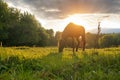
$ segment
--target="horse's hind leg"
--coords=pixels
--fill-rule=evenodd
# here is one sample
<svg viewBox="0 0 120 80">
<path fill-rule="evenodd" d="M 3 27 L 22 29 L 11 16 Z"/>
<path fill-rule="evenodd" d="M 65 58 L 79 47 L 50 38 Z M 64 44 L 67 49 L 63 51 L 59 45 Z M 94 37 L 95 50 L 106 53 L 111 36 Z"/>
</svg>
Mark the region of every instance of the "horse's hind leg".
<svg viewBox="0 0 120 80">
<path fill-rule="evenodd" d="M 78 37 L 77 41 L 78 43 L 76 47 L 76 51 L 77 53 L 80 43 L 80 41 Z"/>
</svg>

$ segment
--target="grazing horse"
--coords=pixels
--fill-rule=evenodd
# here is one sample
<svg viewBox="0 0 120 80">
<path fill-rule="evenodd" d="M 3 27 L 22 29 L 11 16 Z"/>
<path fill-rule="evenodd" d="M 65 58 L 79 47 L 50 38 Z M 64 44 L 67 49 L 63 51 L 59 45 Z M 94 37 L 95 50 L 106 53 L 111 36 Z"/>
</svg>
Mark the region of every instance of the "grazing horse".
<svg viewBox="0 0 120 80">
<path fill-rule="evenodd" d="M 82 49 L 84 52 L 85 48 L 85 30 L 83 26 L 77 25 L 73 23 L 69 23 L 65 28 L 63 32 L 62 33 L 61 38 L 59 42 L 59 52 L 62 52 L 66 44 L 66 42 L 68 38 L 72 38 L 72 43 L 73 53 L 74 51 L 75 46 L 76 48 L 76 50 L 77 52 L 80 44 L 80 37 L 83 39 L 81 41 L 82 45 Z M 77 45 L 75 45 L 75 39 L 77 41 Z"/>
</svg>

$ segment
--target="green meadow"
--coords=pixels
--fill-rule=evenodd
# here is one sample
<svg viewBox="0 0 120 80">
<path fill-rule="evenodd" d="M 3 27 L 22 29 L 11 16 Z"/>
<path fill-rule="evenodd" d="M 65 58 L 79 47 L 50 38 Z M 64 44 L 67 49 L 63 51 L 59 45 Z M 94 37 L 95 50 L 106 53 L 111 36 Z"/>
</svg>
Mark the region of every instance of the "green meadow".
<svg viewBox="0 0 120 80">
<path fill-rule="evenodd" d="M 65 48 L 63 53 L 58 53 L 58 51 L 57 47 L 1 47 L 0 50 L 0 80 L 120 80 L 120 47 L 99 49 L 86 49 L 86 51 L 79 50 L 78 52 L 72 53 L 72 49 L 70 48 Z"/>
</svg>

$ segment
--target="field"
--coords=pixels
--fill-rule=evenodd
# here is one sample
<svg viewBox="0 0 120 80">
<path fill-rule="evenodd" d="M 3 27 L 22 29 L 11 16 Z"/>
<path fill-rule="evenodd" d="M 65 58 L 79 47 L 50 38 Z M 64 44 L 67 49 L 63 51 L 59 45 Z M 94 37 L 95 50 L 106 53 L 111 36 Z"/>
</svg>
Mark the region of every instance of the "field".
<svg viewBox="0 0 120 80">
<path fill-rule="evenodd" d="M 14 47 L 1 47 L 0 50 L 0 80 L 120 80 L 120 47 L 114 48 L 95 49 L 86 49 L 86 51 L 84 52 L 80 50 L 77 52 L 73 54 L 71 49 L 66 48 L 63 53 L 58 53 L 57 47 Z"/>
</svg>

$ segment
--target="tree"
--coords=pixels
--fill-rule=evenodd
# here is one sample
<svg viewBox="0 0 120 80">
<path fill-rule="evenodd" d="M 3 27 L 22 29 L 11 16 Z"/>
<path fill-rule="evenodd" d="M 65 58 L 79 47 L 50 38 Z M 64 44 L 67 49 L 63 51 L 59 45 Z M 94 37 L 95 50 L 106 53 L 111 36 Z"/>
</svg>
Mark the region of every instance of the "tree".
<svg viewBox="0 0 120 80">
<path fill-rule="evenodd" d="M 99 48 L 99 41 L 101 29 L 100 24 L 102 22 L 98 22 L 98 31 L 96 37 L 96 41 L 95 39 L 96 43 L 96 48 Z"/>
<path fill-rule="evenodd" d="M 37 46 L 44 46 L 48 45 L 49 39 L 49 35 L 43 27 L 39 27 L 38 31 L 39 37 L 39 43 L 38 41 Z"/>
<path fill-rule="evenodd" d="M 21 46 L 25 45 L 26 46 L 30 46 L 34 45 L 43 46 L 52 45 L 54 42 L 54 31 L 51 29 L 47 30 L 43 28 L 39 22 L 38 22 L 34 16 L 34 15 L 29 14 L 28 12 L 20 13 L 20 10 L 19 10 L 15 8 L 9 8 L 7 4 L 1 0 L 0 1 L 0 44 L 2 41 L 4 45 L 9 46 Z"/>
<path fill-rule="evenodd" d="M 3 42 L 3 44 L 5 40 L 8 39 L 8 35 L 7 28 L 8 18 L 9 12 L 8 5 L 4 2 L 1 0 L 0 1 L 0 42 Z"/>
<path fill-rule="evenodd" d="M 48 46 L 55 46 L 56 45 L 55 36 L 54 38 L 54 33 L 53 29 L 47 29 L 46 32 L 48 33 L 49 37 L 49 41 Z"/>
<path fill-rule="evenodd" d="M 120 33 L 115 33 L 111 35 L 113 35 L 114 43 L 113 41 L 114 45 L 115 46 L 119 46 L 120 44 Z"/>
<path fill-rule="evenodd" d="M 19 31 L 20 35 L 16 35 L 20 37 L 19 38 L 18 42 L 24 45 L 26 44 L 27 45 L 34 45 L 39 41 L 38 36 L 38 34 L 37 30 L 38 32 L 39 23 L 38 22 L 33 15 L 26 13 L 25 13 L 21 15 L 20 23 L 18 27 L 20 28 L 20 33 Z"/>
<path fill-rule="evenodd" d="M 96 41 L 96 34 L 91 33 L 87 32 L 89 33 L 86 33 L 86 47 L 89 48 L 95 48 L 97 46 Z"/>
<path fill-rule="evenodd" d="M 110 47 L 114 45 L 114 39 L 113 35 L 109 34 L 110 35 L 105 35 L 100 38 L 99 43 L 101 47 Z"/>
</svg>

